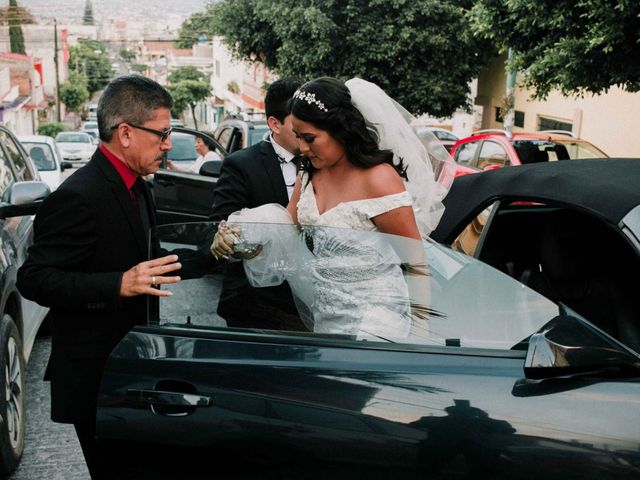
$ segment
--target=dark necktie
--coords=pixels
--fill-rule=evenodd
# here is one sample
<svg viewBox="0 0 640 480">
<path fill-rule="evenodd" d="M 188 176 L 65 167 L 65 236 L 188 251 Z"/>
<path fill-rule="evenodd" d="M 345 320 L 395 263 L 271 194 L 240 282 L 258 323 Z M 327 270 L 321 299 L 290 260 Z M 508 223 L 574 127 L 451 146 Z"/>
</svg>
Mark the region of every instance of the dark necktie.
<svg viewBox="0 0 640 480">
<path fill-rule="evenodd" d="M 149 214 L 148 207 L 145 195 L 145 190 L 144 181 L 139 176 L 135 182 L 132 188 L 135 195 L 136 202 L 139 212 L 141 220 L 142 225 L 145 233 L 145 237 L 148 240 L 150 225 L 150 218 Z"/>
</svg>

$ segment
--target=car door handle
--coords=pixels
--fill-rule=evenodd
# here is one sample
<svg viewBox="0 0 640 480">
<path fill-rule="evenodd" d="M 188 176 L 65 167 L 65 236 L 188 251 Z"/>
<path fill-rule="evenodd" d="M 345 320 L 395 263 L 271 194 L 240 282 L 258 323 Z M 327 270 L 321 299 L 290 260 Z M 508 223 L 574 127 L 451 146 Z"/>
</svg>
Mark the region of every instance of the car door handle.
<svg viewBox="0 0 640 480">
<path fill-rule="evenodd" d="M 128 389 L 126 395 L 127 403 L 134 404 L 138 406 L 171 406 L 194 407 L 208 407 L 213 406 L 213 400 L 211 397 L 188 393 L 157 390 L 135 389 Z"/>
<path fill-rule="evenodd" d="M 175 185 L 175 181 L 156 176 L 154 178 L 154 183 L 164 186 L 173 186 Z"/>
</svg>

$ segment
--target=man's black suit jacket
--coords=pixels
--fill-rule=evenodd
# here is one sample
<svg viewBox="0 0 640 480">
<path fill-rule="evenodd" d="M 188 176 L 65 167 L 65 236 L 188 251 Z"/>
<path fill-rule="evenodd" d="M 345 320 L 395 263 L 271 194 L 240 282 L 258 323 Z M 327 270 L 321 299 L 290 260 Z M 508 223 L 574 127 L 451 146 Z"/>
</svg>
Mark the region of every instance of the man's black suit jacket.
<svg viewBox="0 0 640 480">
<path fill-rule="evenodd" d="M 148 245 L 139 212 L 119 174 L 98 148 L 88 164 L 73 174 L 43 202 L 34 222 L 34 242 L 29 250 L 28 257 L 18 273 L 18 287 L 23 296 L 50 308 L 52 339 L 51 373 L 52 417 L 53 421 L 74 423 L 90 420 L 95 413 L 95 402 L 103 366 L 110 352 L 131 327 L 146 322 L 147 297 L 119 298 L 119 290 L 122 274 L 148 257 Z M 149 191 L 145 185 L 151 221 L 155 222 L 155 211 Z"/>
<path fill-rule="evenodd" d="M 248 148 L 237 151 L 225 158 L 215 190 L 213 207 L 210 217 L 212 221 L 226 220 L 230 214 L 244 208 L 254 208 L 265 204 L 276 203 L 286 207 L 289 201 L 287 190 L 278 158 L 270 142 L 263 141 Z M 241 262 L 231 261 L 226 268 L 218 313 L 233 327 L 245 327 L 307 330 L 298 318 L 289 286 L 285 284 L 276 287 L 254 288 L 249 285 Z"/>
</svg>

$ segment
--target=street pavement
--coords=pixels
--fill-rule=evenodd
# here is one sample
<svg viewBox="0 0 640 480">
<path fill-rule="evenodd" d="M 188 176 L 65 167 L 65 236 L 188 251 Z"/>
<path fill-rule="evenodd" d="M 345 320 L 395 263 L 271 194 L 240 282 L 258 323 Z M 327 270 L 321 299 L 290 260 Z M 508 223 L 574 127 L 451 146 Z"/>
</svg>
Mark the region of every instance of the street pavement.
<svg viewBox="0 0 640 480">
<path fill-rule="evenodd" d="M 36 337 L 36 339 L 26 371 L 26 431 L 25 446 L 22 460 L 18 468 L 8 479 L 15 480 L 86 480 L 90 478 L 85 464 L 83 455 L 72 425 L 53 423 L 50 419 L 50 396 L 49 383 L 42 380 L 49 356 L 51 345 L 50 336 Z"/>
</svg>

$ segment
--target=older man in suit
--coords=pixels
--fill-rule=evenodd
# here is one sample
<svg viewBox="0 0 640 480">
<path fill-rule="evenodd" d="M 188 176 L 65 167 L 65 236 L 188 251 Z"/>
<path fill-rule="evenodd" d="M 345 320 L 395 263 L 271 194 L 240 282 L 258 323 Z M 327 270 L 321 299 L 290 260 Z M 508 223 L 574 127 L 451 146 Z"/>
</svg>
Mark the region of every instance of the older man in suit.
<svg viewBox="0 0 640 480">
<path fill-rule="evenodd" d="M 44 201 L 35 219 L 33 244 L 25 262 L 18 272 L 18 288 L 25 297 L 51 308 L 52 349 L 50 363 L 52 421 L 74 424 L 92 478 L 107 478 L 105 460 L 97 453 L 95 435 L 95 411 L 100 379 L 108 355 L 130 328 L 146 321 L 148 296 L 165 296 L 171 293 L 159 289 L 160 285 L 178 282 L 180 278 L 174 274 L 181 266 L 175 254 L 148 261 L 148 229 L 155 224 L 155 211 L 148 187 L 141 177 L 155 172 L 171 145 L 169 137 L 172 100 L 167 91 L 154 81 L 138 75 L 128 75 L 113 80 L 102 93 L 97 112 L 101 144 L 88 164 L 72 175 Z"/>
<path fill-rule="evenodd" d="M 289 103 L 294 93 L 300 86 L 302 82 L 291 77 L 274 81 L 268 89 L 265 99 L 265 110 L 271 133 L 269 139 L 225 157 L 216 187 L 210 219 L 216 221 L 226 220 L 230 214 L 243 208 L 251 208 L 270 203 L 276 203 L 287 207 L 296 179 L 295 155 L 299 153 L 297 139 L 292 129 Z M 307 329 L 298 316 L 288 284 L 265 288 L 253 288 L 248 283 L 241 262 L 231 259 L 226 268 L 218 312 L 230 327 L 287 329 L 306 331 Z"/>
</svg>

